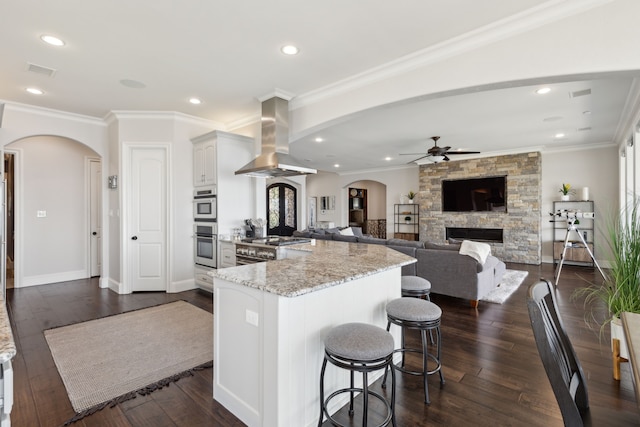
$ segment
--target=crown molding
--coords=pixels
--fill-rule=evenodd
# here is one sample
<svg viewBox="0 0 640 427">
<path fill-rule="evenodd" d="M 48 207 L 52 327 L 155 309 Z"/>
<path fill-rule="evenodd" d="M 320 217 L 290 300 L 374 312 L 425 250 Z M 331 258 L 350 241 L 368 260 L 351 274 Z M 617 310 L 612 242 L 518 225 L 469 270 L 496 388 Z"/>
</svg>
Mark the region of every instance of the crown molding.
<svg viewBox="0 0 640 427">
<path fill-rule="evenodd" d="M 638 78 L 634 78 L 616 129 L 614 140 L 618 145 L 623 145 L 629 137 L 631 137 L 639 130 L 635 128 L 640 124 L 640 81 Z"/>
<path fill-rule="evenodd" d="M 173 111 L 147 111 L 125 110 L 115 110 L 110 112 L 104 117 L 105 122 L 110 124 L 118 120 L 170 120 L 217 129 L 227 129 L 223 123 L 210 120 Z"/>
<path fill-rule="evenodd" d="M 43 107 L 3 100 L 0 100 L 3 105 L 4 113 L 11 111 L 42 116 L 57 119 L 67 120 L 87 124 L 101 126 L 107 126 L 104 120 L 100 118 L 74 113 Z"/>
<path fill-rule="evenodd" d="M 615 0 L 551 0 L 537 6 L 429 47 L 325 86 L 297 96 L 291 102 L 291 109 L 301 108 L 332 97 L 423 67 L 472 50 L 543 26 L 609 3 Z"/>
</svg>

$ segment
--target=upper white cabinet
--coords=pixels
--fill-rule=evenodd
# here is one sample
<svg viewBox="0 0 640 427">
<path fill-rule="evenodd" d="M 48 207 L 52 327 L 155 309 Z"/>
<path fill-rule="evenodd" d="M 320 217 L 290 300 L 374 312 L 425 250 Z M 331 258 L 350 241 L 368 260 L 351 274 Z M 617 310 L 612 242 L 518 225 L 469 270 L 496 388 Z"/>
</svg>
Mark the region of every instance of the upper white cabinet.
<svg viewBox="0 0 640 427">
<path fill-rule="evenodd" d="M 243 225 L 245 219 L 256 217 L 256 179 L 245 175 L 235 175 L 235 172 L 254 158 L 255 144 L 253 139 L 245 136 L 219 131 L 213 131 L 192 139 L 194 160 L 194 186 L 216 185 L 218 233 L 224 235 L 232 234 L 232 230 Z"/>
<path fill-rule="evenodd" d="M 194 174 L 194 187 L 215 185 L 217 181 L 216 172 L 216 154 L 215 139 L 208 139 L 200 142 L 194 142 L 194 152 L 193 150 L 194 166 L 193 170 Z"/>
</svg>

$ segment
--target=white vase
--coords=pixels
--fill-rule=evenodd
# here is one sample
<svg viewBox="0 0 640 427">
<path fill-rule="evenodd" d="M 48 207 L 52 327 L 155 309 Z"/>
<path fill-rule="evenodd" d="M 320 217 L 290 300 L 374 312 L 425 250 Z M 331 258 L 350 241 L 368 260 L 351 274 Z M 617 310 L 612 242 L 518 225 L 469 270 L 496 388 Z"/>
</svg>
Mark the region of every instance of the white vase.
<svg viewBox="0 0 640 427">
<path fill-rule="evenodd" d="M 628 360 L 629 356 L 624 330 L 622 324 L 621 319 L 617 317 L 613 317 L 610 323 L 611 331 L 612 349 L 613 351 L 613 339 L 618 339 L 620 342 L 620 357 L 624 358 Z"/>
<path fill-rule="evenodd" d="M 570 199 L 570 195 L 566 194 L 568 195 L 562 195 L 561 198 L 562 201 L 569 201 Z"/>
<path fill-rule="evenodd" d="M 414 200 L 413 199 L 409 199 L 408 202 L 409 204 L 413 204 Z"/>
</svg>

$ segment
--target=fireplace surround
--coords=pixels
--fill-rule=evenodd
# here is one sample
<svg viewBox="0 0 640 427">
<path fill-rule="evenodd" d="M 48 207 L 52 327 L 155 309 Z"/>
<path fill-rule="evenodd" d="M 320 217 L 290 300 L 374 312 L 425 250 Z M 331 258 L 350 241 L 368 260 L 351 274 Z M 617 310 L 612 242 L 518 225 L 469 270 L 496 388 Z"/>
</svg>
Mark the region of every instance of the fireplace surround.
<svg viewBox="0 0 640 427">
<path fill-rule="evenodd" d="M 436 242 L 447 242 L 447 228 L 478 229 L 502 229 L 502 242 L 489 241 L 493 255 L 504 261 L 539 265 L 541 260 L 541 155 L 538 151 L 528 153 L 444 162 L 420 165 L 419 177 L 420 187 L 418 198 L 420 205 L 420 239 Z M 507 212 L 442 212 L 442 179 L 457 179 L 493 176 L 498 174 L 507 176 Z"/>
</svg>

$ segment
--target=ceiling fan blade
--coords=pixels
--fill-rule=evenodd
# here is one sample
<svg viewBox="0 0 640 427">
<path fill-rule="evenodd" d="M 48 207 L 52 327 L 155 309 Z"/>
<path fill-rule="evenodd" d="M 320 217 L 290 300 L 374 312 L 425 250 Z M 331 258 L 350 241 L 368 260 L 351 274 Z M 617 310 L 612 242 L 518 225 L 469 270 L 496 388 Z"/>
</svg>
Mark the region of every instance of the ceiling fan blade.
<svg viewBox="0 0 640 427">
<path fill-rule="evenodd" d="M 445 153 L 449 155 L 454 154 L 478 154 L 481 152 L 477 151 L 452 151 Z"/>
<path fill-rule="evenodd" d="M 409 162 L 407 164 L 415 163 L 416 162 L 427 157 L 430 157 L 430 155 L 425 155 L 421 157 L 420 157 Z"/>
<path fill-rule="evenodd" d="M 443 160 L 446 161 L 450 161 L 450 160 L 445 154 Z"/>
<path fill-rule="evenodd" d="M 399 153 L 399 155 L 424 155 L 424 153 L 422 152 L 420 153 Z"/>
</svg>

